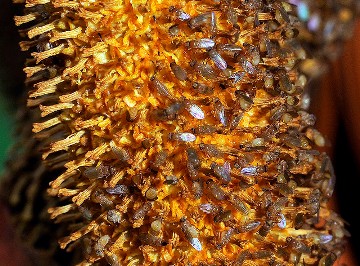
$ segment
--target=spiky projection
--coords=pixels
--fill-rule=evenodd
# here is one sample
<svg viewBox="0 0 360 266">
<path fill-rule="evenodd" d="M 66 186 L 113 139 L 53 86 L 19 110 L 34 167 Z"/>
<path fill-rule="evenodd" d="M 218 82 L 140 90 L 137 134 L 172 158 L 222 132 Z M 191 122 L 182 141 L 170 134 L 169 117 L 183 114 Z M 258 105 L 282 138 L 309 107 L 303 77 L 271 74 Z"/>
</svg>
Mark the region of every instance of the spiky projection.
<svg viewBox="0 0 360 266">
<path fill-rule="evenodd" d="M 114 1 L 26 0 L 25 14 L 15 18 L 16 25 L 26 25 L 22 31 L 29 39 L 20 43 L 22 50 L 29 50 L 31 55 L 24 70 L 28 77 L 27 84 L 30 88 L 28 107 L 39 106 L 42 118 L 33 124 L 34 137 L 41 139 L 44 166 L 63 171 L 51 181 L 47 193 L 57 201 L 48 211 L 53 220 L 65 227 L 69 225 L 73 232 L 59 240 L 62 249 L 81 249 L 84 253 L 81 265 L 292 265 L 331 265 L 343 251 L 346 231 L 342 220 L 326 205 L 334 189 L 335 176 L 328 156 L 316 150 L 326 142 L 314 127 L 315 117 L 306 111 L 307 102 L 303 98 L 309 74 L 300 67 L 308 59 L 303 44 L 314 40 L 297 34 L 312 31 L 303 25 L 307 20 L 292 1 L 250 1 L 210 0 L 186 1 L 152 0 Z"/>
</svg>

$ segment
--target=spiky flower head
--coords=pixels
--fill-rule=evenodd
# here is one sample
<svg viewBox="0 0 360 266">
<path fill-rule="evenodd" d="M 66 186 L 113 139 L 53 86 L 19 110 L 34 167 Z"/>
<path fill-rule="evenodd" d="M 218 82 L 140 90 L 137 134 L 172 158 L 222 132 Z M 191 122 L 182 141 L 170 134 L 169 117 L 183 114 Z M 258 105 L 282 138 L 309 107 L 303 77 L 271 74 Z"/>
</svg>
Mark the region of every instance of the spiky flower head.
<svg viewBox="0 0 360 266">
<path fill-rule="evenodd" d="M 63 167 L 63 172 L 50 183 L 48 194 L 58 198 L 58 206 L 49 209 L 50 217 L 63 224 L 69 224 L 83 216 L 73 232 L 59 241 L 61 248 L 82 245 L 84 253 L 83 265 L 103 264 L 120 265 L 291 265 L 298 263 L 309 265 L 331 265 L 343 250 L 345 229 L 342 220 L 326 205 L 334 189 L 335 176 L 328 156 L 316 150 L 326 141 L 314 127 L 315 117 L 306 111 L 303 92 L 307 85 L 307 76 L 298 69 L 307 55 L 296 34 L 305 27 L 296 5 L 290 2 L 274 0 L 264 1 L 256 0 L 244 1 L 216 0 L 186 1 L 151 0 L 115 1 L 26 0 L 25 15 L 15 17 L 16 24 L 31 25 L 23 31 L 30 39 L 21 43 L 22 50 L 31 50 L 31 58 L 25 67 L 30 87 L 28 106 L 40 106 L 42 119 L 33 124 L 33 132 L 45 145 L 42 156 L 46 163 Z"/>
</svg>

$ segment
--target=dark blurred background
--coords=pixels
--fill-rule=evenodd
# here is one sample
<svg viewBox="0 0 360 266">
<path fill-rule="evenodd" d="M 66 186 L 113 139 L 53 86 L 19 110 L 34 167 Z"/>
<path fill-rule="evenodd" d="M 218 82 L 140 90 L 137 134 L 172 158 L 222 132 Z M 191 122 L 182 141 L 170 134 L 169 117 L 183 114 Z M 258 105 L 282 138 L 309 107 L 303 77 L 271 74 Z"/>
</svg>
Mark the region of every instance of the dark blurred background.
<svg viewBox="0 0 360 266">
<path fill-rule="evenodd" d="M 1 0 L 0 3 L 0 130 L 0 164 L 2 167 L 6 158 L 6 153 L 13 139 L 11 133 L 13 126 L 16 107 L 16 98 L 20 95 L 23 90 L 23 83 L 25 76 L 22 70 L 22 66 L 25 59 L 24 54 L 20 52 L 18 43 L 20 40 L 19 35 L 13 21 L 14 14 L 20 12 L 20 5 L 18 8 L 10 3 L 12 2 L 8 0 Z"/>
<path fill-rule="evenodd" d="M 335 195 L 336 201 L 334 203 L 340 214 L 348 224 L 348 229 L 352 236 L 350 240 L 354 254 L 360 254 L 360 159 L 360 23 L 357 24 L 353 38 L 346 43 L 343 54 L 340 59 L 332 63 L 328 73 L 318 82 L 313 84 L 311 111 L 317 116 L 317 128 L 326 136 L 330 145 L 324 148 L 332 158 L 337 178 Z M 14 133 L 14 123 L 18 99 L 24 92 L 23 83 L 25 76 L 22 70 L 26 55 L 20 51 L 18 44 L 20 40 L 17 30 L 13 22 L 13 16 L 20 13 L 20 6 L 13 5 L 10 0 L 0 0 L 0 7 L 0 170 L 1 172 L 10 147 L 15 138 Z M 24 259 L 20 253 L 15 253 L 14 248 L 16 244 L 11 238 L 11 231 L 7 226 L 5 220 L 1 219 L 0 228 L 0 266 L 24 265 Z M 5 214 L 1 210 L 0 214 L 3 218 Z"/>
<path fill-rule="evenodd" d="M 353 265 L 360 265 L 360 168 L 360 22 L 358 18 L 353 34 L 353 37 L 345 43 L 342 55 L 339 59 L 331 63 L 330 67 L 326 75 L 321 78 L 312 88 L 313 90 L 311 110 L 317 117 L 316 127 L 327 137 L 329 144 L 324 150 L 331 156 L 334 166 L 337 178 L 335 190 L 334 204 L 340 214 L 348 224 L 347 228 L 351 234 L 350 241 L 353 253 L 357 258 L 358 262 Z"/>
<path fill-rule="evenodd" d="M 21 7 L 14 5 L 8 0 L 1 0 L 0 3 L 0 176 L 3 171 L 4 165 L 10 148 L 15 139 L 14 133 L 15 125 L 15 118 L 17 107 L 17 102 L 20 95 L 24 93 L 23 83 L 25 76 L 22 70 L 22 65 L 24 64 L 25 54 L 20 52 L 18 43 L 20 40 L 19 35 L 13 21 L 13 16 L 19 13 Z M 14 232 L 9 225 L 9 216 L 4 207 L 0 203 L 0 266 L 14 266 L 27 265 L 28 258 L 26 258 L 24 251 L 19 248 L 19 244 L 14 238 Z"/>
</svg>

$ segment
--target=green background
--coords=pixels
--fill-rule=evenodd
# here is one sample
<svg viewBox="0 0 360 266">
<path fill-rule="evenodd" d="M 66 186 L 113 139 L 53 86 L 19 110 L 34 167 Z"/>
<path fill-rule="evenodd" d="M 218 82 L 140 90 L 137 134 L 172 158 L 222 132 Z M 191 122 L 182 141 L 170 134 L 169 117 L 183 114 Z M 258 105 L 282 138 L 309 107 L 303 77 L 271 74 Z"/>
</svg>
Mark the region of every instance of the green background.
<svg viewBox="0 0 360 266">
<path fill-rule="evenodd" d="M 8 155 L 9 150 L 15 138 L 14 125 L 14 120 L 17 107 L 17 100 L 24 90 L 24 85 L 25 76 L 22 69 L 24 65 L 26 54 L 20 51 L 20 48 L 18 44 L 20 40 L 18 29 L 15 25 L 13 19 L 14 15 L 18 15 L 21 14 L 21 6 L 12 4 L 12 0 L 0 0 L 0 173 L 3 171 L 4 163 Z"/>
<path fill-rule="evenodd" d="M 13 141 L 13 136 L 14 118 L 12 112 L 10 112 L 9 108 L 11 107 L 7 105 L 6 100 L 6 96 L 2 93 L 0 96 L 0 165 L 1 173 L 3 170 L 5 161 L 8 156 L 8 152 L 10 148 Z"/>
</svg>

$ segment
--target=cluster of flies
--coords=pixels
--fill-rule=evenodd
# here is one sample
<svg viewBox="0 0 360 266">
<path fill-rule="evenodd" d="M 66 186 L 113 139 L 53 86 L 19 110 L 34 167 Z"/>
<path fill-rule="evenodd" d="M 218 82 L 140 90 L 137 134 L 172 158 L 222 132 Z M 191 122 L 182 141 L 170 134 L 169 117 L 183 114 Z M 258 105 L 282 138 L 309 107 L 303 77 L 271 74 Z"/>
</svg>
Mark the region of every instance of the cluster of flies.
<svg viewBox="0 0 360 266">
<path fill-rule="evenodd" d="M 234 224 L 233 211 L 224 209 L 219 203 L 226 201 L 230 202 L 231 206 L 244 215 L 249 215 L 253 208 L 260 208 L 253 202 L 247 202 L 223 189 L 233 181 L 234 171 L 251 186 L 255 184 L 261 174 L 267 171 L 266 166 L 236 163 L 232 167 L 230 162 L 225 160 L 221 163 L 212 162 L 206 174 L 216 178 L 204 181 L 199 178 L 199 172 L 203 170 L 199 150 L 207 158 L 241 157 L 242 151 L 263 152 L 265 161 L 279 160 L 280 151 L 266 151 L 266 143 L 280 130 L 279 121 L 289 117 L 293 118 L 300 117 L 304 126 L 312 125 L 313 121 L 305 114 L 299 115 L 295 106 L 299 102 L 291 95 L 298 93 L 283 68 L 275 70 L 277 78 L 264 67 L 260 67 L 261 55 L 259 48 L 255 45 L 245 44 L 241 47 L 236 44 L 240 35 L 237 10 L 227 1 L 221 1 L 227 21 L 233 25 L 233 31 L 229 37 L 230 43 L 216 43 L 218 32 L 216 11 L 211 11 L 192 17 L 182 10 L 175 7 L 168 9 L 178 23 L 170 27 L 169 34 L 176 37 L 180 30 L 179 23 L 186 24 L 189 29 L 209 34 L 209 36 L 185 42 L 185 46 L 189 53 L 194 51 L 194 59 L 198 53 L 205 54 L 207 59 L 203 62 L 192 60 L 187 69 L 174 62 L 170 63 L 171 72 L 180 83 L 191 83 L 191 87 L 196 94 L 206 96 L 205 100 L 197 101 L 175 97 L 165 84 L 155 74 L 150 80 L 151 86 L 170 103 L 166 108 L 154 110 L 153 115 L 154 120 L 166 122 L 176 119 L 183 110 L 198 122 L 206 120 L 206 114 L 201 105 L 213 106 L 213 114 L 218 121 L 217 125 L 201 124 L 188 132 L 175 132 L 168 135 L 168 140 L 184 143 L 190 145 L 185 150 L 186 158 L 186 168 L 192 185 L 190 189 L 195 199 L 200 199 L 204 194 L 213 200 L 199 205 L 199 210 L 206 215 L 211 215 L 214 223 L 231 224 L 219 236 L 215 244 L 216 249 L 220 249 L 227 245 L 236 234 L 254 232 L 254 236 L 259 240 L 264 239 L 275 226 L 281 229 L 287 228 L 287 217 L 282 213 L 288 202 L 288 196 L 296 193 L 294 189 L 285 184 L 274 185 L 284 197 L 273 200 L 270 192 L 265 192 L 259 199 L 261 209 L 265 214 L 266 219 L 257 219 L 241 224 Z M 277 88 L 279 96 L 287 100 L 287 105 L 281 105 L 273 110 L 270 122 L 274 123 L 260 132 L 259 136 L 249 143 L 239 145 L 239 149 L 228 148 L 202 143 L 198 145 L 199 151 L 190 146 L 202 134 L 223 134 L 238 127 L 244 113 L 254 105 L 254 87 L 250 91 L 236 90 L 235 94 L 237 102 L 231 112 L 214 93 L 215 84 L 222 89 L 239 86 L 248 79 L 262 79 L 265 88 Z M 203 245 L 198 228 L 192 225 L 186 216 L 179 220 L 179 226 L 190 245 L 197 251 L 203 250 Z M 153 221 L 148 232 L 139 236 L 144 245 L 163 246 L 168 243 L 160 236 L 164 221 L 160 218 Z M 131 215 L 130 220 L 135 221 L 144 219 L 152 209 L 157 196 L 156 187 L 150 187 L 145 194 L 147 201 Z M 280 136 L 281 141 L 289 148 L 306 149 L 306 139 L 295 131 Z M 242 265 L 245 260 L 274 258 L 274 252 L 266 250 L 254 252 L 246 250 L 237 255 L 236 265 Z M 311 254 L 310 248 L 300 240 L 288 236 L 284 247 L 298 254 Z M 305 203 L 308 213 L 316 214 L 319 208 L 320 197 L 318 188 L 315 193 L 309 194 Z M 153 159 L 150 168 L 155 171 L 159 171 L 169 157 L 166 151 L 160 151 Z M 122 197 L 129 196 L 131 190 L 125 185 L 117 185 L 116 187 L 107 189 L 107 193 Z M 126 150 L 113 144 L 111 148 L 122 161 L 129 161 L 130 157 Z M 281 47 L 273 41 L 265 40 L 267 56 L 273 56 Z M 120 223 L 123 215 L 117 210 L 109 210 L 107 220 L 114 223 Z M 177 176 L 166 176 L 165 185 L 176 185 L 180 182 Z M 284 22 L 290 23 L 289 16 L 281 5 L 276 5 Z M 296 215 L 294 223 L 300 228 L 305 222 L 304 216 Z M 322 258 L 327 266 L 335 259 L 332 255 L 327 255 Z M 325 235 L 322 245 L 332 240 L 331 235 Z M 254 27 L 259 26 L 261 20 L 257 14 Z M 252 7 L 259 5 L 260 1 L 249 1 Z M 191 74 L 198 77 L 196 81 L 191 81 Z M 280 174 L 287 170 L 286 162 L 283 171 L 279 170 Z"/>
<path fill-rule="evenodd" d="M 199 100 L 190 100 L 183 97 L 176 97 L 163 82 L 154 75 L 150 80 L 150 84 L 158 94 L 170 101 L 168 107 L 154 110 L 153 117 L 158 121 L 175 121 L 179 114 L 185 110 L 200 123 L 206 120 L 209 112 L 205 112 L 201 105 L 212 107 L 212 115 L 217 119 L 218 125 L 201 125 L 190 132 L 177 132 L 169 135 L 169 139 L 182 142 L 195 142 L 197 134 L 210 134 L 214 132 L 221 133 L 227 130 L 237 129 L 244 113 L 254 105 L 255 88 L 249 86 L 245 89 L 237 89 L 235 93 L 236 100 L 231 107 L 226 106 L 215 94 L 216 89 L 223 90 L 232 87 L 241 88 L 245 83 L 250 84 L 257 80 L 263 80 L 264 87 L 268 89 L 276 89 L 280 95 L 289 95 L 286 99 L 291 106 L 298 103 L 297 97 L 288 94 L 299 93 L 282 67 L 270 73 L 261 63 L 262 55 L 258 46 L 246 43 L 241 46 L 237 45 L 240 35 L 240 28 L 237 23 L 238 19 L 237 10 L 230 4 L 224 1 L 220 7 L 224 10 L 228 21 L 233 25 L 233 32 L 226 34 L 228 42 L 224 43 L 223 39 L 217 43 L 216 39 L 218 35 L 225 35 L 225 33 L 220 34 L 217 25 L 217 16 L 215 11 L 208 12 L 192 17 L 182 10 L 171 6 L 170 11 L 178 22 L 170 28 L 170 34 L 177 35 L 181 22 L 193 30 L 202 32 L 209 35 L 199 39 L 184 42 L 185 49 L 192 54 L 192 59 L 186 68 L 175 62 L 170 63 L 171 72 L 180 83 L 192 87 L 194 94 L 206 96 Z M 280 45 L 273 40 L 264 38 L 266 56 L 273 57 L 281 53 Z M 280 115 L 280 119 L 286 113 L 285 118 L 291 119 L 291 115 L 287 114 L 285 109 Z M 205 58 L 197 61 L 197 54 Z M 288 17 L 282 19 L 288 22 Z M 191 77 L 197 76 L 196 81 Z M 290 56 L 285 53 L 283 57 Z M 285 10 L 280 14 L 286 14 Z M 257 6 L 257 4 L 248 4 Z"/>
</svg>

